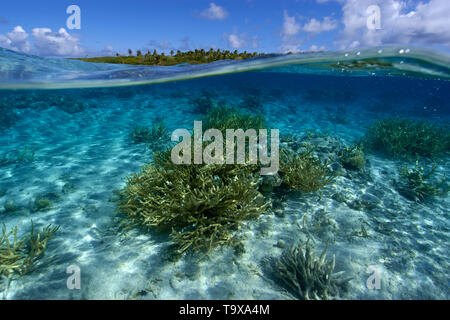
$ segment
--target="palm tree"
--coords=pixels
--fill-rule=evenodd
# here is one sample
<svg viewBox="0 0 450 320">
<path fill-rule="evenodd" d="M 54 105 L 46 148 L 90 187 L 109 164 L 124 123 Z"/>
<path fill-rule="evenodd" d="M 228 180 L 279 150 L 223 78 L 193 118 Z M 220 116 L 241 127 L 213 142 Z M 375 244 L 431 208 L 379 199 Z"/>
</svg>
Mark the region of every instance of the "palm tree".
<svg viewBox="0 0 450 320">
<path fill-rule="evenodd" d="M 132 55 L 133 51 L 130 49 L 128 49 L 129 56 L 130 55 Z"/>
</svg>

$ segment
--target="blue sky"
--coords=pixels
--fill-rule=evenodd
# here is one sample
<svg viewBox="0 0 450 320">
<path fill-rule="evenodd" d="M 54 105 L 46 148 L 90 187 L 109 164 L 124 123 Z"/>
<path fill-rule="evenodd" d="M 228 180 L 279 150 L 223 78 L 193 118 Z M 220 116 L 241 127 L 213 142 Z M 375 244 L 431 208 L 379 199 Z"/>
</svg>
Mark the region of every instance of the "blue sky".
<svg viewBox="0 0 450 320">
<path fill-rule="evenodd" d="M 413 0 L 269 0 L 164 0 L 160 1 L 148 0 L 68 0 L 23 1 L 2 1 L 0 8 L 0 47 L 46 56 L 93 56 L 118 52 L 124 54 L 128 48 L 145 50 L 152 49 L 168 51 L 211 47 L 242 51 L 277 52 L 312 50 L 336 50 L 387 44 L 400 44 L 439 48 L 448 51 L 450 43 L 450 0 L 417 1 Z M 81 10 L 81 29 L 70 30 L 65 23 L 69 15 L 65 12 L 69 5 L 78 5 Z M 366 21 L 378 13 L 366 9 L 373 5 L 379 7 L 380 28 L 369 28 Z"/>
</svg>

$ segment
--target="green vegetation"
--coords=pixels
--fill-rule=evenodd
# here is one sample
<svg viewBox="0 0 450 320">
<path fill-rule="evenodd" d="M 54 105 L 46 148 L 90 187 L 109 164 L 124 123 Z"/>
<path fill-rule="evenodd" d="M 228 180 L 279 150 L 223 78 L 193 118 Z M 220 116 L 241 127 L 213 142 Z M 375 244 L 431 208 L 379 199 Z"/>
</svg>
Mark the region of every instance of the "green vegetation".
<svg viewBox="0 0 450 320">
<path fill-rule="evenodd" d="M 428 197 L 437 196 L 444 196 L 449 192 L 450 188 L 446 182 L 445 177 L 439 182 L 433 182 L 432 176 L 436 168 L 435 164 L 426 172 L 424 168 L 416 161 L 415 168 L 409 169 L 406 166 L 399 168 L 400 182 L 397 183 L 397 189 L 402 195 L 411 200 L 422 202 Z"/>
<path fill-rule="evenodd" d="M 53 205 L 51 201 L 45 198 L 38 198 L 40 199 L 36 199 L 33 204 L 31 209 L 33 212 L 46 211 L 51 209 Z"/>
<path fill-rule="evenodd" d="M 0 155 L 0 166 L 15 164 L 18 166 L 25 164 L 34 162 L 35 158 L 35 150 L 27 147 L 22 150 L 9 152 L 3 155 Z"/>
<path fill-rule="evenodd" d="M 0 276 L 7 277 L 16 275 L 21 276 L 30 272 L 36 264 L 38 260 L 42 257 L 46 249 L 48 242 L 59 228 L 60 227 L 53 227 L 50 225 L 44 228 L 42 232 L 35 233 L 34 226 L 33 224 L 29 235 L 21 239 L 17 237 L 18 227 L 13 228 L 10 232 L 5 231 L 7 226 L 3 225 L 2 235 L 0 237 Z"/>
<path fill-rule="evenodd" d="M 155 155 L 154 164 L 146 165 L 141 172 L 128 178 L 127 184 L 118 210 L 125 214 L 125 218 L 133 225 L 139 225 L 150 228 L 154 227 L 159 230 L 172 230 L 171 237 L 178 245 L 178 252 L 182 253 L 189 249 L 210 251 L 219 245 L 230 245 L 238 241 L 234 233 L 244 220 L 257 217 L 266 210 L 268 204 L 258 190 L 258 178 L 247 165 L 174 165 L 170 158 L 170 150 Z"/>
<path fill-rule="evenodd" d="M 335 260 L 334 255 L 331 261 L 326 258 L 327 246 L 319 257 L 315 256 L 312 247 L 307 240 L 304 251 L 301 245 L 295 246 L 284 250 L 281 256 L 274 266 L 274 276 L 283 288 L 292 295 L 298 299 L 302 300 L 317 299 L 327 299 L 339 295 L 340 288 L 351 279 L 347 278 L 342 278 L 342 273 L 333 273 L 335 265 Z"/>
<path fill-rule="evenodd" d="M 151 130 L 149 128 L 141 126 L 137 126 L 132 129 L 132 130 L 129 135 L 130 139 L 134 144 L 145 143 L 149 141 L 150 139 L 151 134 Z"/>
<path fill-rule="evenodd" d="M 328 184 L 333 183 L 334 176 L 328 167 L 328 163 L 323 163 L 313 156 L 313 148 L 308 148 L 310 149 L 299 155 L 295 154 L 294 152 L 283 149 L 280 152 L 280 175 L 283 181 L 283 185 L 292 189 L 310 192 L 316 191 Z"/>
<path fill-rule="evenodd" d="M 208 52 L 203 49 L 183 52 L 178 50 L 176 54 L 172 51 L 170 55 L 166 55 L 165 53 L 159 53 L 155 50 L 152 52 L 148 51 L 144 56 L 138 49 L 136 57 L 132 55 L 132 49 L 129 50 L 129 56 L 122 56 L 117 53 L 115 57 L 109 56 L 105 57 L 85 58 L 73 58 L 73 59 L 87 62 L 120 64 L 141 65 L 150 65 L 169 66 L 184 63 L 195 64 L 210 63 L 215 61 L 228 59 L 233 60 L 243 60 L 260 55 L 257 52 L 249 53 L 245 52 L 239 54 L 237 50 L 233 52 L 226 50 L 221 50 L 219 49 L 215 50 L 211 48 Z"/>
<path fill-rule="evenodd" d="M 133 143 L 137 144 L 140 143 L 147 143 L 152 149 L 157 150 L 162 150 L 168 141 L 169 133 L 162 120 L 153 125 L 151 129 L 146 127 L 138 126 L 133 129 L 129 136 Z"/>
<path fill-rule="evenodd" d="M 143 167 L 142 171 L 129 177 L 125 188 L 122 193 L 118 208 L 119 212 L 123 214 L 123 222 L 129 227 L 136 225 L 160 231 L 171 231 L 170 237 L 175 242 L 176 254 L 182 254 L 188 250 L 209 252 L 220 245 L 239 245 L 238 231 L 243 221 L 257 217 L 265 211 L 270 204 L 258 190 L 259 185 L 258 166 L 246 164 L 236 165 L 219 164 L 211 165 L 176 165 L 171 160 L 170 150 L 154 153 L 154 162 Z M 253 128 L 263 126 L 263 117 L 244 114 L 230 108 L 213 108 L 206 117 L 206 128 L 215 128 L 221 130 L 248 127 Z"/>
<path fill-rule="evenodd" d="M 365 148 L 369 150 L 377 150 L 382 151 L 395 158 L 413 159 L 418 156 L 428 157 L 432 158 L 450 149 L 450 134 L 448 129 L 426 121 L 403 119 L 394 119 L 388 118 L 377 122 L 369 128 L 362 142 Z"/>
<path fill-rule="evenodd" d="M 264 120 L 264 116 L 261 114 L 256 115 L 248 113 L 244 113 L 235 108 L 224 106 L 218 106 L 210 109 L 204 120 L 203 125 L 203 129 L 206 130 L 212 128 L 220 130 L 223 133 L 225 133 L 226 129 L 241 129 L 245 131 L 249 129 L 254 129 L 256 130 L 264 128 L 265 125 Z"/>
<path fill-rule="evenodd" d="M 360 146 L 356 145 L 356 146 L 349 147 L 344 149 L 339 153 L 339 157 L 340 161 L 345 169 L 354 170 L 358 171 L 363 169 L 365 166 L 365 158 L 364 153 Z"/>
</svg>

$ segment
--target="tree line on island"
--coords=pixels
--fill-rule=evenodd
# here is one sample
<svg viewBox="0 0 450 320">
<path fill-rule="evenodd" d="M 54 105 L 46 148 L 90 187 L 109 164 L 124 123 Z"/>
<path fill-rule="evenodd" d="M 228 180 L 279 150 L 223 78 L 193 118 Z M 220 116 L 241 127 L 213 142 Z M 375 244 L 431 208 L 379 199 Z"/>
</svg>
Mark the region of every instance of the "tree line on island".
<svg viewBox="0 0 450 320">
<path fill-rule="evenodd" d="M 156 49 L 151 52 L 150 50 L 144 54 L 141 50 L 137 50 L 135 54 L 132 49 L 128 49 L 128 56 L 117 53 L 115 56 L 111 56 L 87 58 L 75 58 L 73 59 L 89 62 L 140 65 L 152 65 L 169 66 L 183 63 L 196 64 L 209 63 L 220 60 L 242 60 L 261 55 L 262 54 L 256 52 L 250 53 L 246 51 L 242 52 L 217 49 L 212 48 L 209 50 L 199 49 L 191 50 L 183 52 L 179 50 L 175 51 L 171 50 L 169 54 L 165 54 L 164 52 L 158 53 Z"/>
</svg>

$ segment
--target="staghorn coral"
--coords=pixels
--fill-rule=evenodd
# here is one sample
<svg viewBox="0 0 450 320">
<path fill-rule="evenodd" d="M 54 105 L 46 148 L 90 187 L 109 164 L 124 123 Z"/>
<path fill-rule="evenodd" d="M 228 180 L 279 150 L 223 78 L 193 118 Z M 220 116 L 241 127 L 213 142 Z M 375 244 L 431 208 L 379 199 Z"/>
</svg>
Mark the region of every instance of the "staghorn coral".
<svg viewBox="0 0 450 320">
<path fill-rule="evenodd" d="M 333 273 L 335 265 L 335 256 L 331 260 L 327 260 L 326 254 L 328 247 L 328 243 L 320 257 L 315 256 L 313 249 L 309 243 L 309 239 L 307 240 L 304 251 L 301 245 L 293 246 L 283 251 L 278 261 L 275 262 L 273 272 L 274 278 L 278 281 L 279 285 L 296 298 L 302 300 L 317 299 L 328 299 L 331 297 L 338 296 L 341 289 L 351 278 L 342 278 L 343 272 Z"/>
<path fill-rule="evenodd" d="M 419 166 L 418 160 L 416 162 L 415 167 L 409 170 L 406 166 L 399 168 L 400 181 L 395 182 L 396 187 L 400 194 L 411 200 L 422 202 L 429 197 L 446 195 L 450 191 L 450 187 L 446 183 L 446 179 L 444 178 L 439 182 L 433 182 L 431 177 L 435 171 L 436 165 L 432 165 L 431 169 L 426 172 L 423 166 Z"/>
<path fill-rule="evenodd" d="M 33 222 L 32 227 L 29 235 L 21 239 L 17 237 L 18 227 L 16 226 L 9 232 L 5 231 L 7 226 L 3 225 L 2 235 L 0 237 L 0 276 L 8 277 L 17 275 L 18 276 L 24 275 L 32 271 L 37 262 L 45 252 L 48 242 L 59 228 L 59 226 L 55 227 L 49 225 L 44 228 L 42 232 L 35 233 Z"/>
<path fill-rule="evenodd" d="M 316 191 L 328 184 L 332 183 L 334 176 L 328 167 L 328 163 L 320 163 L 322 162 L 313 156 L 313 149 L 309 148 L 308 150 L 298 155 L 292 151 L 288 151 L 287 149 L 282 149 L 280 153 L 280 174 L 284 186 L 293 189 L 308 192 Z"/>
<path fill-rule="evenodd" d="M 254 115 L 250 113 L 245 113 L 241 112 L 235 108 L 224 106 L 218 106 L 210 109 L 203 122 L 203 129 L 206 130 L 212 128 L 220 130 L 223 133 L 225 133 L 226 129 L 241 129 L 245 131 L 249 129 L 254 129 L 256 130 L 264 128 L 265 122 L 263 115 L 259 114 L 258 115 Z"/>
<path fill-rule="evenodd" d="M 450 134 L 447 128 L 439 126 L 427 121 L 389 118 L 377 122 L 369 128 L 362 142 L 365 149 L 382 151 L 394 158 L 401 158 L 409 160 L 418 156 L 428 157 L 432 158 L 439 155 L 444 152 L 449 150 L 450 146 Z"/>
<path fill-rule="evenodd" d="M 169 135 L 169 133 L 163 121 L 161 120 L 151 126 L 152 127 L 150 133 L 148 144 L 152 149 L 157 150 L 162 150 L 168 141 Z"/>
<path fill-rule="evenodd" d="M 350 147 L 344 149 L 340 151 L 338 155 L 340 161 L 345 169 L 354 170 L 358 171 L 363 169 L 365 166 L 365 158 L 363 150 L 358 145 Z"/>
<path fill-rule="evenodd" d="M 154 164 L 146 165 L 141 172 L 133 175 L 129 178 L 119 204 L 119 212 L 123 213 L 125 221 L 131 226 L 138 225 L 163 231 L 171 230 L 171 238 L 177 244 L 179 253 L 183 253 L 189 249 L 210 251 L 219 245 L 228 245 L 237 243 L 236 232 L 243 221 L 257 217 L 265 211 L 269 204 L 258 191 L 258 180 L 254 173 L 254 167 L 245 165 L 176 165 L 171 162 L 169 150 L 155 155 Z"/>
<path fill-rule="evenodd" d="M 151 132 L 149 128 L 141 126 L 137 126 L 133 128 L 129 135 L 130 140 L 135 144 L 144 143 L 146 143 L 150 138 L 150 136 Z"/>
<path fill-rule="evenodd" d="M 177 165 L 172 162 L 170 150 L 155 152 L 153 163 L 144 166 L 141 172 L 128 178 L 127 184 L 120 198 L 118 209 L 124 216 L 124 224 L 128 226 L 138 225 L 161 231 L 171 231 L 170 237 L 175 243 L 175 250 L 177 255 L 181 254 L 190 249 L 210 251 L 220 245 L 239 245 L 239 241 L 237 232 L 243 221 L 257 217 L 265 211 L 270 204 L 258 190 L 260 182 L 257 175 L 259 171 L 258 165 L 243 164 L 185 165 Z M 241 113 L 233 108 L 221 106 L 211 108 L 205 117 L 203 129 L 214 128 L 224 133 L 226 129 L 235 129 L 262 128 L 264 123 L 264 117 Z"/>
<path fill-rule="evenodd" d="M 169 133 L 162 120 L 153 125 L 151 129 L 146 127 L 138 126 L 134 128 L 129 135 L 131 141 L 136 144 L 143 143 L 147 143 L 150 148 L 157 150 L 161 150 L 165 145 L 168 141 Z"/>
</svg>

